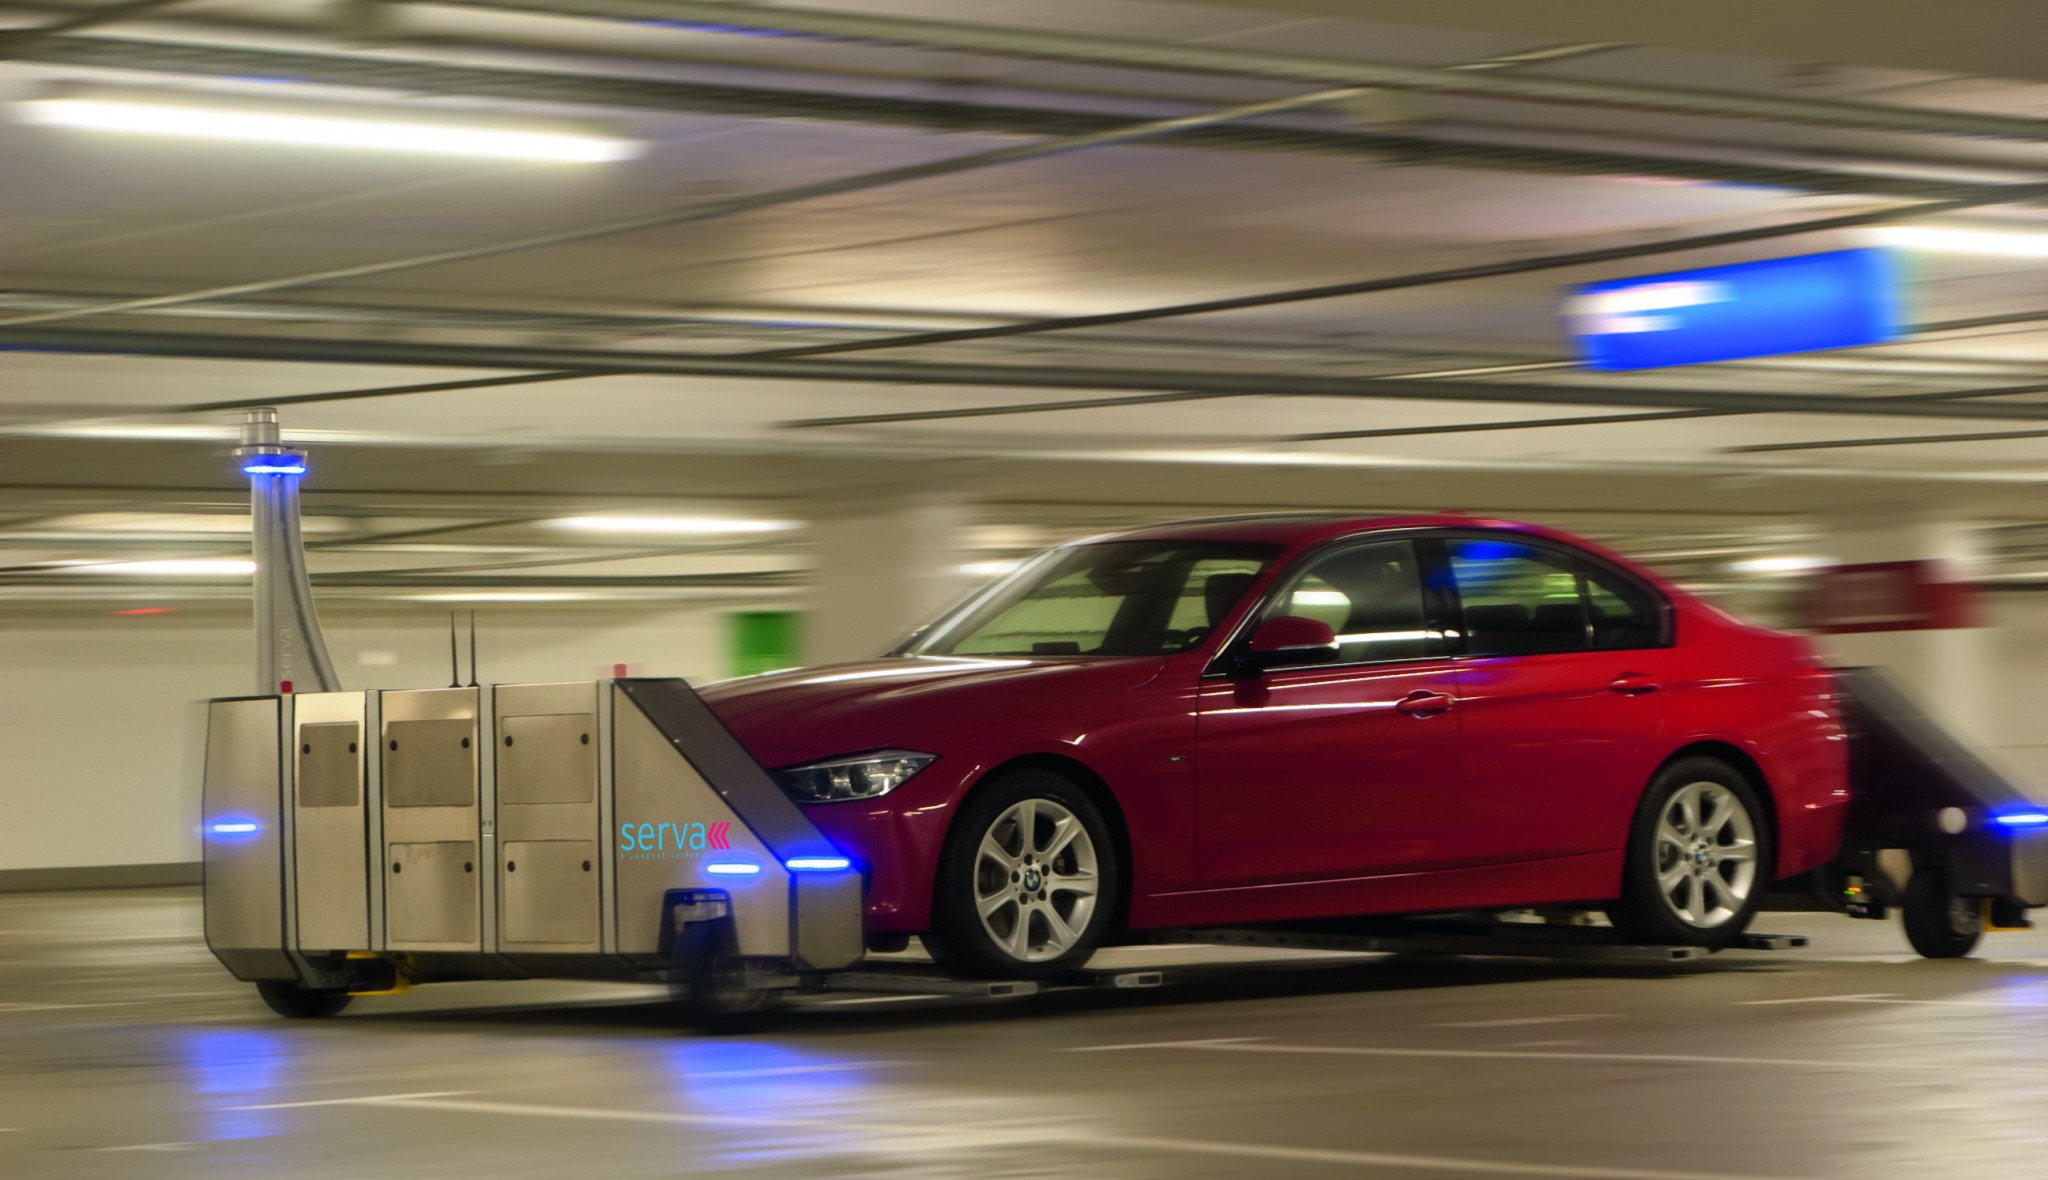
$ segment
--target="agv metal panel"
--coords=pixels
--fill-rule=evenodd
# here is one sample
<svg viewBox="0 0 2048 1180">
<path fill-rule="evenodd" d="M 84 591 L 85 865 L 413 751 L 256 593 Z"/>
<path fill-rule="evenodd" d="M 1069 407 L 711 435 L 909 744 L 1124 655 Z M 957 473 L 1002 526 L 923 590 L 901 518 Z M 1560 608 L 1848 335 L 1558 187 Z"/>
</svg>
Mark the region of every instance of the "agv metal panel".
<svg viewBox="0 0 2048 1180">
<path fill-rule="evenodd" d="M 387 691 L 380 693 L 383 843 L 379 870 L 385 902 L 384 948 L 395 951 L 479 951 L 483 948 L 482 796 L 478 773 L 480 694 L 475 688 Z"/>
<path fill-rule="evenodd" d="M 292 978 L 295 973 L 286 948 L 282 843 L 285 837 L 282 780 L 282 708 L 277 697 L 216 700 L 209 705 L 202 801 L 203 856 L 205 879 L 204 931 L 207 944 L 236 977 L 247 980 Z"/>
<path fill-rule="evenodd" d="M 618 951 L 633 957 L 657 954 L 665 894 L 672 889 L 716 889 L 730 893 L 740 952 L 746 956 L 783 957 L 790 953 L 789 875 L 778 858 L 631 699 L 614 695 L 614 819 L 605 839 L 616 864 L 616 932 Z M 750 875 L 725 875 L 710 871 L 713 864 L 747 864 L 757 869 Z"/>
<path fill-rule="evenodd" d="M 291 757 L 294 773 L 293 865 L 297 922 L 297 948 L 308 953 L 360 950 L 370 947 L 369 872 L 366 775 L 366 694 L 359 692 L 303 694 L 290 698 L 296 740 Z"/>
<path fill-rule="evenodd" d="M 496 798 L 496 886 L 499 903 L 498 950 L 505 955 L 597 953 L 601 948 L 603 857 L 600 849 L 601 815 L 599 686 L 593 682 L 496 686 L 492 696 Z"/>
</svg>

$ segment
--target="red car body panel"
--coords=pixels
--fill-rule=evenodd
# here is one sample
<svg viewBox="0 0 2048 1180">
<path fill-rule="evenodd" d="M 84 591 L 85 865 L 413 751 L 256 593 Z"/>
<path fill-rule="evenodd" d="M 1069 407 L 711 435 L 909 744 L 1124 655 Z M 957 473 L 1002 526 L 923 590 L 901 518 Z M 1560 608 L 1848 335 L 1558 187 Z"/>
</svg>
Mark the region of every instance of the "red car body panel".
<svg viewBox="0 0 2048 1180">
<path fill-rule="evenodd" d="M 1827 677 L 1805 639 L 1744 624 L 1599 547 L 1543 528 L 1456 516 L 1364 519 L 1302 518 L 1194 522 L 1120 535 L 1117 540 L 1206 540 L 1274 544 L 1281 552 L 1229 616 L 1194 650 L 1156 657 L 902 658 L 757 676 L 707 687 L 704 697 L 763 764 L 773 768 L 871 750 L 901 747 L 939 755 L 926 769 L 883 798 L 807 805 L 813 823 L 868 871 L 868 926 L 876 932 L 920 932 L 928 926 L 939 855 L 962 798 L 992 770 L 1026 760 L 1055 765 L 1103 789 L 1119 820 L 1131 928 L 1602 901 L 1619 893 L 1623 845 L 1644 785 L 1678 752 L 1701 747 L 1755 768 L 1774 804 L 1779 877 L 1811 869 L 1836 855 L 1848 799 L 1846 744 Z M 1297 668 L 1254 677 L 1207 674 L 1212 657 L 1296 557 L 1329 541 L 1381 530 L 1502 530 L 1559 543 L 1624 569 L 1669 599 L 1674 643 L 1664 648 L 1442 659 L 1338 668 Z M 1387 707 L 1417 691 L 1449 695 L 1454 707 L 1422 716 Z M 1348 772 L 1371 758 L 1369 780 Z"/>
</svg>

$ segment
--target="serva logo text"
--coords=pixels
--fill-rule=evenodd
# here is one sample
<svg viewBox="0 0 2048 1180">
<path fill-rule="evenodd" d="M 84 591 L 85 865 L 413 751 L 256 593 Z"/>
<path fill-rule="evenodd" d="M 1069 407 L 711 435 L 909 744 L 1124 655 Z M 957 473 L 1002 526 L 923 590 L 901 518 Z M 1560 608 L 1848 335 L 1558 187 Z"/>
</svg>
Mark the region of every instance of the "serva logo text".
<svg viewBox="0 0 2048 1180">
<path fill-rule="evenodd" d="M 678 823 L 620 823 L 618 849 L 621 856 L 636 859 L 675 859 L 695 857 L 708 850 L 729 849 L 729 822 L 705 823 L 698 820 Z"/>
</svg>

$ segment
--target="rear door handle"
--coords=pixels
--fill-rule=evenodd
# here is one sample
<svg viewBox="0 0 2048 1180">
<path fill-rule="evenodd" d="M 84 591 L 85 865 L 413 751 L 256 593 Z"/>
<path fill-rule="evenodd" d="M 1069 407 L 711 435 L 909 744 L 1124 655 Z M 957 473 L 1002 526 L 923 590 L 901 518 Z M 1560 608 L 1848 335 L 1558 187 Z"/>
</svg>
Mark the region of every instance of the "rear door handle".
<svg viewBox="0 0 2048 1180">
<path fill-rule="evenodd" d="M 1613 691 L 1628 695 L 1638 695 L 1656 691 L 1661 687 L 1660 682 L 1653 676 L 1636 673 L 1624 673 L 1610 681 L 1608 687 Z"/>
<path fill-rule="evenodd" d="M 1446 711 L 1452 707 L 1455 698 L 1447 694 L 1422 691 L 1418 690 L 1399 701 L 1395 707 L 1403 713 L 1415 716 L 1429 716 Z"/>
</svg>

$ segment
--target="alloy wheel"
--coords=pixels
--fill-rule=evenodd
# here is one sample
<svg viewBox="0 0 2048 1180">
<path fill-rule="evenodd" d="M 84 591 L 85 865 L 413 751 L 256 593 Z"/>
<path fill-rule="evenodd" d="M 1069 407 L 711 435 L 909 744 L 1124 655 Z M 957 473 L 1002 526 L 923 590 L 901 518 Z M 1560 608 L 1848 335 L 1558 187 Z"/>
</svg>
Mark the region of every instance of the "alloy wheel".
<svg viewBox="0 0 2048 1180">
<path fill-rule="evenodd" d="M 975 910 L 992 944 L 1016 962 L 1040 962 L 1060 958 L 1082 938 L 1092 922 L 1099 893 L 1097 850 L 1081 818 L 1062 804 L 1041 797 L 1021 800 L 999 814 L 981 838 L 976 854 L 973 881 Z"/>
<path fill-rule="evenodd" d="M 1659 894 L 1673 915 L 1691 929 L 1709 930 L 1725 924 L 1741 913 L 1759 881 L 1755 821 L 1743 800 L 1726 785 L 1709 781 L 1695 781 L 1677 789 L 1663 806 L 1656 829 L 1654 862 Z"/>
</svg>

